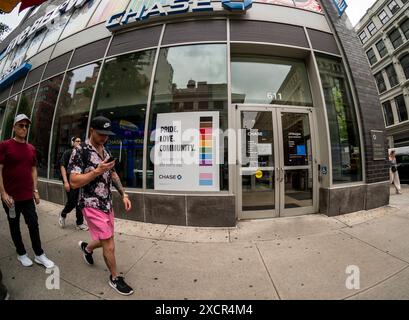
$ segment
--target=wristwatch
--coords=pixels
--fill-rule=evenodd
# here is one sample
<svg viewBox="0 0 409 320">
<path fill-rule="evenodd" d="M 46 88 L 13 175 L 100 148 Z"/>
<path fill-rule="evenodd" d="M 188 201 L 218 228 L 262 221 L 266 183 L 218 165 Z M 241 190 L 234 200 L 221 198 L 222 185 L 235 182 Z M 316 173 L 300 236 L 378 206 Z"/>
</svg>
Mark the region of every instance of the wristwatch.
<svg viewBox="0 0 409 320">
<path fill-rule="evenodd" d="M 34 193 L 38 193 L 39 192 L 38 189 L 34 189 L 33 191 Z"/>
</svg>

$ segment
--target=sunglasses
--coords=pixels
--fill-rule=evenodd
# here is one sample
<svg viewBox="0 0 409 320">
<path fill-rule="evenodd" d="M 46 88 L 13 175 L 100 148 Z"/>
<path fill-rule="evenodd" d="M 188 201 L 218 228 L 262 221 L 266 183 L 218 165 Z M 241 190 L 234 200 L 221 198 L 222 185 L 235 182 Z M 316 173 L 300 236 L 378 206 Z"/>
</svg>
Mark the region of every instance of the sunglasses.
<svg viewBox="0 0 409 320">
<path fill-rule="evenodd" d="M 22 128 L 26 128 L 29 129 L 30 125 L 28 124 L 16 124 L 16 126 L 22 129 Z"/>
<path fill-rule="evenodd" d="M 81 140 L 76 140 L 73 142 L 79 142 L 80 144 Z"/>
</svg>

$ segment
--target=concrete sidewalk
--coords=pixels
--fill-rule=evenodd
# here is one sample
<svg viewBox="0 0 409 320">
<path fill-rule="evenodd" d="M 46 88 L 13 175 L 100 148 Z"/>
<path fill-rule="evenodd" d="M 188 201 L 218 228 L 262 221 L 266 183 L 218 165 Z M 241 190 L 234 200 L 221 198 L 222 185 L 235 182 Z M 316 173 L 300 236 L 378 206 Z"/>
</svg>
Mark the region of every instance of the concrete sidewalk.
<svg viewBox="0 0 409 320">
<path fill-rule="evenodd" d="M 86 265 L 77 244 L 79 240 L 89 241 L 89 232 L 75 231 L 75 213 L 68 216 L 66 229 L 60 229 L 57 222 L 61 206 L 43 201 L 38 207 L 41 234 L 45 253 L 60 267 L 60 290 L 47 290 L 46 283 L 49 274 L 39 265 L 24 269 L 17 260 L 15 250 L 10 238 L 7 220 L 4 211 L 0 210 L 0 267 L 4 275 L 4 283 L 13 299 L 195 299 L 409 299 L 409 188 L 404 188 L 403 195 L 391 195 L 391 206 L 332 218 L 320 215 L 240 222 L 234 229 L 180 227 L 139 223 L 121 220 L 116 221 L 116 244 L 118 267 L 135 291 L 131 297 L 121 297 L 108 286 L 108 271 L 103 260 L 101 251 L 94 253 L 95 266 Z M 351 265 L 358 266 L 360 273 L 360 290 L 347 289 L 346 282 L 348 275 L 345 270 Z M 31 246 L 26 227 L 22 218 L 21 227 L 26 248 Z M 28 255 L 34 257 L 31 248 Z"/>
</svg>

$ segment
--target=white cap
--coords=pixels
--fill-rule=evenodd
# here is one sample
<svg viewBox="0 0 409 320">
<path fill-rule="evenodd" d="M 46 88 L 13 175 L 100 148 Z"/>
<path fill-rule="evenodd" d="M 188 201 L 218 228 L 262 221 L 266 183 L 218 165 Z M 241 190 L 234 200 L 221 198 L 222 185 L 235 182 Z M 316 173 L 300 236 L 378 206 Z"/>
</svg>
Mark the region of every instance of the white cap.
<svg viewBox="0 0 409 320">
<path fill-rule="evenodd" d="M 14 125 L 19 122 L 23 120 L 28 120 L 28 121 L 31 125 L 31 121 L 30 119 L 27 115 L 23 114 L 20 114 L 16 116 L 14 120 Z"/>
</svg>

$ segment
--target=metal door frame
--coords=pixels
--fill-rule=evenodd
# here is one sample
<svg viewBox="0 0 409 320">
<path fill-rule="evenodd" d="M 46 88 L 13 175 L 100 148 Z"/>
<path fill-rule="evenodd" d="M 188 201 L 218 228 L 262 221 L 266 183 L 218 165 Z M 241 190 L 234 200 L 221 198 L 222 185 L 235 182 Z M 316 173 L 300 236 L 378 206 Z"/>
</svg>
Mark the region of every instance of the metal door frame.
<svg viewBox="0 0 409 320">
<path fill-rule="evenodd" d="M 279 189 L 280 194 L 279 211 L 280 218 L 281 217 L 295 216 L 316 213 L 317 203 L 318 180 L 317 163 L 317 155 L 316 138 L 314 133 L 313 108 L 306 108 L 280 107 L 275 109 L 277 122 L 276 124 L 279 132 L 278 138 L 279 152 L 279 161 L 281 178 L 280 179 Z M 313 182 L 312 191 L 312 205 L 308 207 L 292 208 L 284 209 L 285 201 L 285 172 L 288 170 L 297 170 L 296 166 L 292 167 L 285 167 L 284 162 L 284 150 L 283 145 L 284 141 L 281 115 L 285 113 L 307 114 L 309 122 L 311 139 L 311 155 L 310 164 L 304 167 L 300 166 L 298 169 L 308 169 L 311 165 Z"/>
<path fill-rule="evenodd" d="M 235 118 L 237 138 L 236 141 L 236 152 L 237 159 L 235 172 L 237 177 L 236 182 L 237 198 L 237 216 L 239 220 L 250 219 L 269 218 L 295 216 L 316 213 L 318 210 L 318 193 L 319 187 L 317 157 L 318 148 L 316 136 L 315 119 L 314 109 L 310 107 L 271 105 L 251 105 L 241 104 L 235 106 Z M 271 112 L 273 128 L 274 154 L 274 167 L 266 168 L 274 172 L 275 209 L 270 210 L 250 211 L 242 211 L 242 183 L 241 174 L 242 168 L 239 160 L 241 156 L 241 111 L 264 111 Z M 301 113 L 308 114 L 310 128 L 312 156 L 311 163 L 313 173 L 313 202 L 311 207 L 294 208 L 284 209 L 285 185 L 284 181 L 280 181 L 285 174 L 283 147 L 283 137 L 281 119 L 281 113 Z"/>
</svg>

